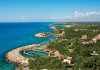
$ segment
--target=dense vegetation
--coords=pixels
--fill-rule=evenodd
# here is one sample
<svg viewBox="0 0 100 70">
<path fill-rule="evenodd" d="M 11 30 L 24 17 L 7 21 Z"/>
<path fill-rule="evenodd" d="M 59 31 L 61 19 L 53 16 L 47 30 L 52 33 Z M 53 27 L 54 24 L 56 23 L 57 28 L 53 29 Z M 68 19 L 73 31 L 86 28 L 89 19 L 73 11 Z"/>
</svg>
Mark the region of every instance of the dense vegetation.
<svg viewBox="0 0 100 70">
<path fill-rule="evenodd" d="M 55 57 L 38 57 L 36 58 L 34 59 L 36 60 L 31 60 L 30 58 L 29 63 L 30 61 L 29 65 L 30 69 L 34 70 L 47 69 L 58 70 L 62 70 L 66 69 L 66 65 L 65 67 L 66 64 L 60 62 L 63 62 Z M 32 64 L 31 65 L 31 63 L 32 63 Z"/>
<path fill-rule="evenodd" d="M 57 50 L 66 57 L 69 56 L 73 57 L 72 62 L 73 65 L 69 65 L 61 62 L 62 61 L 58 59 L 53 57 L 44 57 L 38 58 L 34 60 L 30 59 L 29 62 L 29 68 L 33 70 L 35 69 L 39 70 L 37 69 L 45 69 L 60 70 L 67 70 L 67 68 L 72 68 L 74 70 L 80 70 L 78 69 L 85 70 L 100 70 L 100 41 L 99 39 L 96 43 L 90 44 L 84 44 L 80 43 L 82 42 L 82 40 L 80 40 L 80 36 L 83 35 L 87 35 L 88 37 L 88 39 L 87 40 L 83 40 L 85 41 L 89 41 L 90 40 L 98 34 L 100 34 L 100 26 L 98 25 L 94 25 L 90 24 L 92 25 L 85 24 L 81 24 L 79 25 L 75 25 L 72 27 L 68 28 L 64 28 L 64 31 L 65 33 L 63 37 L 62 36 L 57 39 L 59 40 L 63 39 L 67 39 L 68 40 L 64 40 L 58 43 L 57 41 L 51 42 L 49 43 L 48 48 L 53 51 L 53 50 Z M 96 51 L 99 55 L 95 56 L 90 55 L 89 53 L 94 52 L 92 51 Z M 57 29 L 59 30 L 55 33 L 61 33 L 62 31 L 61 29 Z M 69 49 L 73 49 L 75 51 L 73 52 L 69 52 Z M 82 30 L 76 31 L 73 29 L 84 29 Z M 88 30 L 83 30 L 86 29 Z"/>
</svg>

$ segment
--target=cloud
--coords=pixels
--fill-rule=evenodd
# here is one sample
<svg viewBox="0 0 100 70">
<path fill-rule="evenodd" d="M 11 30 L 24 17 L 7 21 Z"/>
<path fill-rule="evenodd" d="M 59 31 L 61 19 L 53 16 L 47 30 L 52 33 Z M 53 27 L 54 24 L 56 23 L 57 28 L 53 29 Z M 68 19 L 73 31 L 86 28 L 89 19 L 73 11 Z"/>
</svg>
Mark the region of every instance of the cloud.
<svg viewBox="0 0 100 70">
<path fill-rule="evenodd" d="M 54 16 L 50 18 L 55 19 L 56 19 L 60 17 L 54 17 Z"/>
<path fill-rule="evenodd" d="M 25 17 L 21 17 L 21 20 L 26 20 L 26 18 Z"/>
<path fill-rule="evenodd" d="M 87 18 L 95 18 L 99 16 L 100 18 L 100 11 L 95 12 L 97 11 L 87 12 L 83 13 L 78 11 L 75 11 L 73 16 L 69 16 L 59 17 L 50 17 L 53 19 L 74 19 Z"/>
<path fill-rule="evenodd" d="M 71 19 L 74 18 L 70 16 L 58 17 L 53 17 L 55 16 L 49 18 L 54 19 Z"/>
<path fill-rule="evenodd" d="M 100 16 L 100 11 L 94 12 L 96 11 L 90 12 L 82 13 L 78 11 L 75 11 L 75 13 L 74 17 L 77 18 L 87 18 Z"/>
</svg>

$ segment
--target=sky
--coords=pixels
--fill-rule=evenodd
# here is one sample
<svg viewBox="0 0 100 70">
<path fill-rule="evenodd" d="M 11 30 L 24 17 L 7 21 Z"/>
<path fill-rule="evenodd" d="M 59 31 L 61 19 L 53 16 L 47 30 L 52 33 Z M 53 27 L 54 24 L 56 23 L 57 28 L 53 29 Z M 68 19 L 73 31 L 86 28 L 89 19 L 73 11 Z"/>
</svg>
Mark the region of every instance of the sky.
<svg viewBox="0 0 100 70">
<path fill-rule="evenodd" d="M 0 0 L 0 22 L 73 22 L 80 21 L 78 22 L 85 21 L 83 22 L 90 21 L 88 22 L 95 21 L 93 22 L 97 21 L 96 22 L 100 21 L 100 0 Z"/>
</svg>

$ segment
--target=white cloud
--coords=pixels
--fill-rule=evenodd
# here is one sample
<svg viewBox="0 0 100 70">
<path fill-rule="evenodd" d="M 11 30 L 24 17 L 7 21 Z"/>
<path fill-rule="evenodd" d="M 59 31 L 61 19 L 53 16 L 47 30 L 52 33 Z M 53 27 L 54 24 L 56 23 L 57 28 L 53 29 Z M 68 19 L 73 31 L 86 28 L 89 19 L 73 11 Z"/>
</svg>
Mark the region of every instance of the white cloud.
<svg viewBox="0 0 100 70">
<path fill-rule="evenodd" d="M 26 20 L 26 18 L 25 17 L 21 17 L 21 20 Z"/>
<path fill-rule="evenodd" d="M 59 17 L 53 17 L 55 16 L 51 17 L 53 19 L 57 19 Z"/>
<path fill-rule="evenodd" d="M 74 17 L 70 16 L 66 16 L 63 18 L 65 18 L 68 19 L 66 18 L 72 19 Z"/>
<path fill-rule="evenodd" d="M 95 18 L 99 16 L 100 16 L 100 11 L 95 12 L 97 11 L 87 12 L 83 13 L 78 11 L 75 11 L 73 16 L 69 16 L 59 17 L 50 17 L 53 19 L 74 19 L 87 18 Z"/>
<path fill-rule="evenodd" d="M 78 11 L 75 11 L 75 16 L 73 17 L 78 18 L 87 18 L 100 16 L 100 11 L 94 12 L 96 11 L 90 12 L 82 13 Z"/>
<path fill-rule="evenodd" d="M 69 16 L 66 16 L 62 17 L 51 17 L 51 19 L 72 19 L 74 17 Z"/>
</svg>

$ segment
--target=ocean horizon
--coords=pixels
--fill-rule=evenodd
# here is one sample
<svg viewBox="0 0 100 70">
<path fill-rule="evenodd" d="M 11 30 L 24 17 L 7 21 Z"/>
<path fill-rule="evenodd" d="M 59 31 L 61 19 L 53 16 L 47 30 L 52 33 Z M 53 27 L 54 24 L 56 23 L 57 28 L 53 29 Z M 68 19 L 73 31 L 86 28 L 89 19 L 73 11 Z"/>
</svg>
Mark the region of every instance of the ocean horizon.
<svg viewBox="0 0 100 70">
<path fill-rule="evenodd" d="M 26 23 L 22 22 L 10 22 L 12 23 L 8 22 L 0 22 L 0 49 L 1 47 L 0 52 L 0 70 L 14 70 L 16 66 L 15 65 L 10 63 L 6 61 L 5 54 L 9 51 L 16 48 L 32 44 L 39 44 L 45 42 L 49 42 L 51 37 L 53 36 L 49 36 L 46 38 L 38 38 L 34 37 L 34 34 L 42 32 L 50 32 L 54 31 L 49 27 L 49 24 L 53 24 L 53 22 L 24 22 Z"/>
</svg>

